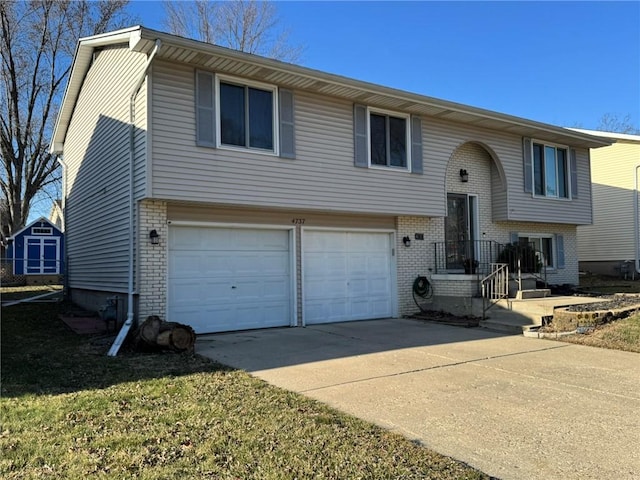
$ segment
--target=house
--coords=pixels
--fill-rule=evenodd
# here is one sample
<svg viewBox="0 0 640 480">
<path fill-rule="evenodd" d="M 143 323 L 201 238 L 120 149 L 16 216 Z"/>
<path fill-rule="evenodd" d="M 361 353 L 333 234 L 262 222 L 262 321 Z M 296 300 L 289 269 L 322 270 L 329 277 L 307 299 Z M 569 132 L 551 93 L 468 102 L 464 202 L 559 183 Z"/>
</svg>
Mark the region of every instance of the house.
<svg viewBox="0 0 640 480">
<path fill-rule="evenodd" d="M 13 276 L 31 276 L 27 283 L 49 283 L 53 281 L 57 283 L 60 274 L 64 274 L 64 236 L 61 230 L 45 218 L 41 217 L 23 228 L 8 239 L 7 257 L 12 266 Z"/>
<path fill-rule="evenodd" d="M 49 218 L 50 222 L 54 224 L 59 230 L 64 228 L 63 224 L 62 211 L 62 202 L 59 198 L 53 201 L 51 209 L 49 214 Z"/>
<path fill-rule="evenodd" d="M 418 276 L 428 276 L 435 290 L 434 307 L 467 311 L 480 283 L 507 244 L 514 242 L 535 247 L 548 283 L 578 283 L 576 226 L 592 223 L 589 149 L 609 145 L 609 140 L 529 120 L 347 78 L 138 27 L 80 39 L 51 146 L 65 167 L 65 210 L 71 299 L 86 307 L 99 307 L 112 295 L 127 295 L 127 320 L 154 315 L 192 325 L 198 333 L 403 316 L 416 311 L 411 287 Z M 469 261 L 478 263 L 468 274 L 463 267 Z"/>
<path fill-rule="evenodd" d="M 638 217 L 638 212 L 635 208 L 638 171 L 640 164 L 640 135 L 623 134 L 585 130 L 577 130 L 584 133 L 605 137 L 615 143 L 608 147 L 596 149 L 591 152 L 591 173 L 593 204 L 593 224 L 578 226 L 578 256 L 580 269 L 589 272 L 617 276 L 623 275 L 634 276 L 635 262 L 639 257 L 636 251 L 638 247 L 634 233 L 638 228 L 638 220 L 634 221 L 634 216 Z"/>
</svg>

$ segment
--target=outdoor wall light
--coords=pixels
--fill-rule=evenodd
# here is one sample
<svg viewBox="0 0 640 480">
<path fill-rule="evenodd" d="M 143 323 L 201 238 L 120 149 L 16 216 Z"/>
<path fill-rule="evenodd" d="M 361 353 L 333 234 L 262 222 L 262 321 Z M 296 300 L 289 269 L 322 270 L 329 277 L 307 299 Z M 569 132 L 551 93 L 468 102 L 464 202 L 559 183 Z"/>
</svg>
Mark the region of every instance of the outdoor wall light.
<svg viewBox="0 0 640 480">
<path fill-rule="evenodd" d="M 411 243 L 411 240 L 409 236 L 404 236 L 402 240 L 405 247 L 410 247 Z"/>
<path fill-rule="evenodd" d="M 460 169 L 459 176 L 460 174 L 461 182 L 465 183 L 468 182 L 468 173 L 466 169 Z"/>
<path fill-rule="evenodd" d="M 149 234 L 150 241 L 152 245 L 158 245 L 159 243 L 159 235 L 155 229 L 154 229 L 150 231 Z"/>
</svg>

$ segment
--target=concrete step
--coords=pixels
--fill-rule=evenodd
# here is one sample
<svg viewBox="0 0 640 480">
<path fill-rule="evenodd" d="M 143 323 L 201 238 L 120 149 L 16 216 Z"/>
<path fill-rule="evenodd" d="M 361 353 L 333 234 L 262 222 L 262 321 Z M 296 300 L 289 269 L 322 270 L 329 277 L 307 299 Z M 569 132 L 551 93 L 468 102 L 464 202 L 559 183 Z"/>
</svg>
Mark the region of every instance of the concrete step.
<svg viewBox="0 0 640 480">
<path fill-rule="evenodd" d="M 501 332 L 515 334 L 521 334 L 532 329 L 539 328 L 542 324 L 542 315 L 529 313 L 523 313 L 511 310 L 507 310 L 497 305 L 486 311 L 487 318 L 480 321 L 480 327 Z"/>
<path fill-rule="evenodd" d="M 537 298 L 545 298 L 551 296 L 551 289 L 530 289 L 528 290 L 519 290 L 516 294 L 516 300 L 530 299 Z"/>
<path fill-rule="evenodd" d="M 555 308 L 583 303 L 590 303 L 598 300 L 597 298 L 581 297 L 542 297 L 538 298 L 500 300 L 486 312 L 487 318 L 480 322 L 481 327 L 506 333 L 519 334 L 539 328 L 545 320 L 550 320 L 553 316 Z"/>
</svg>

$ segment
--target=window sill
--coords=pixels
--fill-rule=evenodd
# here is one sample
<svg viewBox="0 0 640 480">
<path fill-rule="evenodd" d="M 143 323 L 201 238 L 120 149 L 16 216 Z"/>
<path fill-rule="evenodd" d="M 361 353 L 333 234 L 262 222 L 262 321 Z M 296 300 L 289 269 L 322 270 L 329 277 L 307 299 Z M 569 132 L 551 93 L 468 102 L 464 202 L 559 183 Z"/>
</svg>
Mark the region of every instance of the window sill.
<svg viewBox="0 0 640 480">
<path fill-rule="evenodd" d="M 249 148 L 245 147 L 220 144 L 216 147 L 221 150 L 241 152 L 242 153 L 249 153 L 267 156 L 279 156 L 277 151 L 253 148 Z"/>
<path fill-rule="evenodd" d="M 377 165 L 370 165 L 369 164 L 368 169 L 372 170 L 376 170 L 388 172 L 405 173 L 411 173 L 411 169 L 404 167 L 392 167 Z"/>
</svg>

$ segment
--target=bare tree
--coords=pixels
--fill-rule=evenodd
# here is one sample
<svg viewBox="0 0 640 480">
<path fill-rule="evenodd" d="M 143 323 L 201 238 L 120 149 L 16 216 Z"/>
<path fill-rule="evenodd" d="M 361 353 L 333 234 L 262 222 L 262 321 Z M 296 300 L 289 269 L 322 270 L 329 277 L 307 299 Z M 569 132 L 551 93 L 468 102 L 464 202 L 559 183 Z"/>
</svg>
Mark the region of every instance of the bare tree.
<svg viewBox="0 0 640 480">
<path fill-rule="evenodd" d="M 195 0 L 187 2 L 164 1 L 166 19 L 164 23 L 166 28 L 174 34 L 216 44 L 245 52 L 291 62 L 297 61 L 302 53 L 302 47 L 289 44 L 289 31 L 279 28 L 279 20 L 275 4 L 267 1 L 245 0 L 214 1 L 210 0 Z"/>
<path fill-rule="evenodd" d="M 10 235 L 23 227 L 27 220 L 34 198 L 41 193 L 50 194 L 51 187 L 61 180 L 55 158 L 48 151 L 48 145 L 66 79 L 69 73 L 77 39 L 83 36 L 96 34 L 121 25 L 125 18 L 123 12 L 128 0 L 73 1 L 69 0 L 42 0 L 24 1 L 0 0 L 0 158 L 2 165 L 0 172 L 0 189 L 7 204 L 6 218 L 2 219 L 2 231 Z"/>
<path fill-rule="evenodd" d="M 633 125 L 631 118 L 629 114 L 621 118 L 619 115 L 611 113 L 606 113 L 601 118 L 596 130 L 610 132 L 629 134 L 640 134 L 640 128 Z"/>
</svg>

